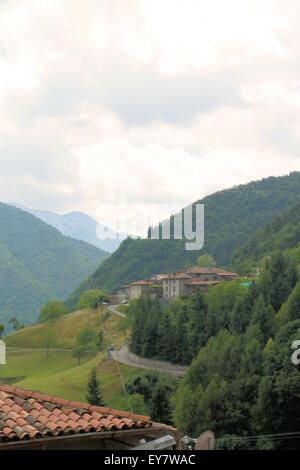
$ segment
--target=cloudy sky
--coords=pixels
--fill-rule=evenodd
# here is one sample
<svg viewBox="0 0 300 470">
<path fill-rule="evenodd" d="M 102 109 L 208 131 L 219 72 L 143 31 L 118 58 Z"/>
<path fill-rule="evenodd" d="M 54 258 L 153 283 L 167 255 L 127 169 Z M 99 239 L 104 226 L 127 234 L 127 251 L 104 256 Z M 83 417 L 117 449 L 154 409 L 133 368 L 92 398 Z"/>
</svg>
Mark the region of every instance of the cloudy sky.
<svg viewBox="0 0 300 470">
<path fill-rule="evenodd" d="M 51 209 L 60 212 L 83 210 L 104 223 L 113 223 L 110 209 L 126 199 L 132 218 L 138 205 L 145 208 L 164 202 L 166 214 L 175 206 L 180 207 L 216 190 L 266 176 L 285 174 L 300 167 L 300 1 L 294 0 L 83 0 L 0 0 L 0 200 L 17 202 L 35 208 Z"/>
</svg>

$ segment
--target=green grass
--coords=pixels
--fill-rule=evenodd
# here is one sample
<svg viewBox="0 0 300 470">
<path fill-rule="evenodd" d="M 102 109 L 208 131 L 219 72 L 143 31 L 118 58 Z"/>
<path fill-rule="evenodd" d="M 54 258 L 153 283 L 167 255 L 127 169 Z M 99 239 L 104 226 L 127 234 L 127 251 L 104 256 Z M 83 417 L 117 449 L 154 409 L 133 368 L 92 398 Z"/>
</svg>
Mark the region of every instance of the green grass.
<svg viewBox="0 0 300 470">
<path fill-rule="evenodd" d="M 77 359 L 72 356 L 72 351 L 50 351 L 47 358 L 46 351 L 17 351 L 13 348 L 44 348 L 47 331 L 53 331 L 55 340 L 51 347 L 71 349 L 74 345 L 76 334 L 82 327 L 88 324 L 98 329 L 103 324 L 105 345 L 113 343 L 115 347 L 120 347 L 125 339 L 124 333 L 120 330 L 119 325 L 122 319 L 103 310 L 99 311 L 85 310 L 66 315 L 53 322 L 26 328 L 6 337 L 5 341 L 8 349 L 7 354 L 7 364 L 0 367 L 0 382 L 13 384 L 22 387 L 77 401 L 86 401 L 86 388 L 89 374 L 92 368 L 96 367 L 98 378 L 101 384 L 101 388 L 106 405 L 117 409 L 130 410 L 128 399 L 123 390 L 123 383 L 134 376 L 140 374 L 144 370 L 121 364 L 117 365 L 116 361 L 106 358 L 105 351 L 99 353 L 95 356 L 85 356 L 79 366 Z"/>
<path fill-rule="evenodd" d="M 7 347 L 36 348 L 44 348 L 47 344 L 47 336 L 51 331 L 52 341 L 51 348 L 73 348 L 76 340 L 76 336 L 82 327 L 88 324 L 96 328 L 100 329 L 100 318 L 103 318 L 104 313 L 91 310 L 81 310 L 68 315 L 65 315 L 54 321 L 36 325 L 22 329 L 6 337 L 5 340 Z"/>
<path fill-rule="evenodd" d="M 1 366 L 0 373 L 0 382 L 11 383 L 20 387 L 35 390 L 68 399 L 79 401 L 85 401 L 86 387 L 89 374 L 92 368 L 96 366 L 98 378 L 101 384 L 101 388 L 106 405 L 114 408 L 127 410 L 130 409 L 127 397 L 123 392 L 123 383 L 134 376 L 143 372 L 143 369 L 139 369 L 129 366 L 120 364 L 118 368 L 116 361 L 105 358 L 105 353 L 99 353 L 93 357 L 87 357 L 83 359 L 81 365 L 72 356 L 72 352 L 50 352 L 49 357 L 46 358 L 45 352 L 35 351 L 30 352 L 8 352 L 7 357 L 7 365 Z M 137 412 L 140 410 L 132 410 Z"/>
</svg>

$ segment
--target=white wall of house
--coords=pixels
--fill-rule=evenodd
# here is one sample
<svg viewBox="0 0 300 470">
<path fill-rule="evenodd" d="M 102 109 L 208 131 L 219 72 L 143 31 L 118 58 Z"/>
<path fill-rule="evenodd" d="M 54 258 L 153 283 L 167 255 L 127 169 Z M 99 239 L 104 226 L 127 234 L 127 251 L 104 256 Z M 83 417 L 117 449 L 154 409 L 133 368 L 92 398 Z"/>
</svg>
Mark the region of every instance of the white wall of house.
<svg viewBox="0 0 300 470">
<path fill-rule="evenodd" d="M 164 280 L 163 281 L 163 298 L 168 299 L 173 299 L 184 296 L 188 294 L 188 290 L 186 286 L 186 280 L 184 279 L 166 279 Z"/>
<path fill-rule="evenodd" d="M 140 297 L 141 297 L 142 293 L 142 286 L 140 285 L 130 286 L 130 298 L 132 299 L 136 299 Z"/>
</svg>

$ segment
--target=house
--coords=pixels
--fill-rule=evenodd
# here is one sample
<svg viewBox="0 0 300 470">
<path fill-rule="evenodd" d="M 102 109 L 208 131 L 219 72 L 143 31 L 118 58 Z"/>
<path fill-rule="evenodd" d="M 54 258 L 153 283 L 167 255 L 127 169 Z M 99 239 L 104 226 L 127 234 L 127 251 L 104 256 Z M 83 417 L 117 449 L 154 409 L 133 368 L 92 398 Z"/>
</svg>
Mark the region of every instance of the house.
<svg viewBox="0 0 300 470">
<path fill-rule="evenodd" d="M 130 284 L 130 299 L 136 299 L 141 297 L 142 296 L 149 296 L 152 298 L 162 297 L 162 286 L 160 282 L 155 278 L 148 278 L 150 279 L 145 279 L 134 282 Z"/>
<path fill-rule="evenodd" d="M 117 291 L 117 292 L 110 294 L 110 303 L 113 304 L 120 304 L 124 301 L 129 299 L 130 297 L 130 286 L 128 285 L 129 286 L 124 286 Z"/>
<path fill-rule="evenodd" d="M 236 279 L 239 276 L 235 273 L 216 268 L 192 266 L 183 270 L 167 274 L 158 274 L 146 279 L 139 280 L 132 283 L 128 286 L 127 285 L 111 296 L 112 303 L 120 303 L 126 299 L 136 299 L 146 295 L 152 298 L 163 298 L 167 300 L 173 299 L 190 295 L 198 290 L 207 291 L 209 287 L 219 284 L 222 281 L 227 281 Z"/>
<path fill-rule="evenodd" d="M 205 267 L 193 266 L 186 269 L 185 272 L 195 278 L 205 281 L 214 281 L 233 280 L 237 278 L 239 276 L 235 273 L 227 271 L 217 268 Z"/>
<path fill-rule="evenodd" d="M 180 449 L 180 433 L 173 427 L 151 421 L 149 417 L 103 407 L 93 406 L 86 403 L 71 401 L 33 391 L 7 385 L 0 385 L 0 450 L 16 450 L 20 449 L 37 450 L 83 450 L 87 449 L 104 450 L 117 450 L 130 449 L 145 443 L 150 442 L 159 438 L 163 438 L 169 442 L 167 449 Z"/>
<path fill-rule="evenodd" d="M 169 274 L 170 275 L 164 277 L 162 282 L 163 286 L 163 299 L 173 299 L 193 294 L 197 291 L 207 291 L 209 287 L 217 285 L 222 281 L 227 281 L 235 279 L 239 276 L 235 273 L 216 268 L 209 268 L 194 266 L 184 270 Z"/>
<path fill-rule="evenodd" d="M 187 282 L 191 281 L 191 276 L 183 272 L 176 273 L 170 274 L 164 278 L 162 282 L 163 284 L 163 299 L 174 299 L 178 297 L 182 297 L 188 295 L 189 292 L 187 286 Z"/>
</svg>

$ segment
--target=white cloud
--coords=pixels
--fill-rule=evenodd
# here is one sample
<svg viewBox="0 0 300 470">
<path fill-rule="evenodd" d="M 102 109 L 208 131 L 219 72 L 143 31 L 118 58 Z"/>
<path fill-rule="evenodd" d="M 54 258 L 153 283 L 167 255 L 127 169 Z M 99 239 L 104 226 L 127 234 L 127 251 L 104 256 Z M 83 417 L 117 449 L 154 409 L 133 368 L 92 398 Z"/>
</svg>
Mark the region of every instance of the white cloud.
<svg viewBox="0 0 300 470">
<path fill-rule="evenodd" d="M 127 198 L 133 219 L 135 202 L 147 206 L 158 203 L 185 205 L 209 192 L 272 174 L 277 175 L 300 169 L 299 141 L 300 115 L 300 100 L 298 71 L 300 63 L 300 6 L 297 2 L 246 0 L 163 0 L 85 0 L 18 0 L 0 3 L 0 199 L 59 211 L 82 210 L 112 222 L 104 209 L 116 203 L 120 195 Z"/>
</svg>

